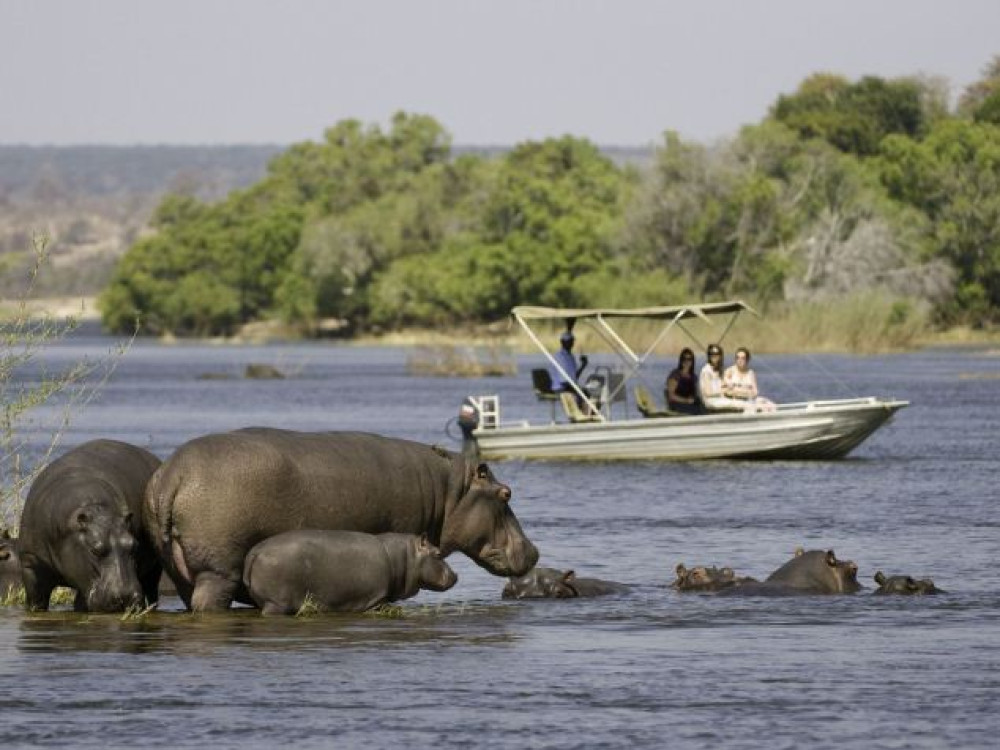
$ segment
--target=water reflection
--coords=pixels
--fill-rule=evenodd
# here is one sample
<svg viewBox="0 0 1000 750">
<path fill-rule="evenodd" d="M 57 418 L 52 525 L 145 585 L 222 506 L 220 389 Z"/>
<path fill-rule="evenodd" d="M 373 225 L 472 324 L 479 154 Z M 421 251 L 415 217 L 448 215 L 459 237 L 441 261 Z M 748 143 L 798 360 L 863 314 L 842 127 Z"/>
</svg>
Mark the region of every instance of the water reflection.
<svg viewBox="0 0 1000 750">
<path fill-rule="evenodd" d="M 410 606 L 399 608 L 398 614 L 326 614 L 304 617 L 265 617 L 253 608 L 235 608 L 226 613 L 196 614 L 179 611 L 153 612 L 131 619 L 118 615 L 80 614 L 68 611 L 24 614 L 19 623 L 17 650 L 26 653 L 97 653 L 150 654 L 164 653 L 191 656 L 206 656 L 234 648 L 261 651 L 303 651 L 334 648 L 382 648 L 405 647 L 427 643 L 497 645 L 511 642 L 514 637 L 508 626 L 517 615 L 510 607 L 499 605 L 462 605 L 444 604 L 435 606 Z"/>
</svg>

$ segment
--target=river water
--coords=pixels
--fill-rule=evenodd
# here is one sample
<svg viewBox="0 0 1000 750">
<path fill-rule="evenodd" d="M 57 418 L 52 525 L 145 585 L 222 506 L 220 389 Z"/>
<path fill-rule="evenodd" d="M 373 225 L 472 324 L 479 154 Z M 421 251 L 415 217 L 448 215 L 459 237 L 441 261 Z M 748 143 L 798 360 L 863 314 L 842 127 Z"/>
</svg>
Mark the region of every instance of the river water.
<svg viewBox="0 0 1000 750">
<path fill-rule="evenodd" d="M 514 489 L 513 507 L 545 564 L 634 585 L 633 594 L 617 598 L 509 602 L 499 598 L 503 583 L 458 554 L 449 559 L 461 579 L 450 592 L 422 594 L 404 603 L 402 617 L 344 616 L 266 619 L 246 607 L 223 615 L 191 616 L 175 597 L 162 600 L 160 611 L 137 621 L 67 612 L 27 615 L 18 608 L 0 609 L 0 747 L 151 747 L 578 748 L 993 748 L 1000 732 L 1000 491 L 1000 352 L 968 348 L 863 358 L 763 356 L 754 359 L 764 392 L 777 400 L 854 395 L 888 395 L 913 402 L 846 459 L 834 462 L 572 463 L 495 462 L 494 471 Z M 522 357 L 519 376 L 493 379 L 409 377 L 404 349 L 305 344 L 238 347 L 135 342 L 97 398 L 73 416 L 60 450 L 99 436 L 141 444 L 165 459 L 178 444 L 201 434 L 253 424 L 305 430 L 355 429 L 451 445 L 444 428 L 465 394 L 499 393 L 505 417 L 548 417 L 548 406 L 534 401 L 527 372 L 539 360 Z M 676 593 L 669 588 L 676 563 L 732 565 L 740 573 L 764 578 L 799 546 L 828 549 L 857 562 L 866 591 L 851 597 L 740 599 Z M 872 597 L 872 575 L 878 570 L 933 578 L 948 593 L 935 598 Z M 48 367 L 107 353 L 112 340 L 84 335 L 54 347 L 42 357 Z M 250 362 L 272 364 L 292 375 L 281 381 L 238 378 Z M 41 428 L 27 449 L 39 449 L 45 432 Z M 662 373 L 648 383 L 658 394 Z"/>
</svg>

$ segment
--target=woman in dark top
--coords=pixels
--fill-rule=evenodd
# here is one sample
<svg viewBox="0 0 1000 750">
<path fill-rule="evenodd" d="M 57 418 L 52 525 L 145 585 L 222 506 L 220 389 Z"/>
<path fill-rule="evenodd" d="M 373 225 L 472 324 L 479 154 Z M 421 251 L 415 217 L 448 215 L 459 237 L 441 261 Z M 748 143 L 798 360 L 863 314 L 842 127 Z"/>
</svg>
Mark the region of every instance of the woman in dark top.
<svg viewBox="0 0 1000 750">
<path fill-rule="evenodd" d="M 665 399 L 669 410 L 686 414 L 703 414 L 704 410 L 698 392 L 698 380 L 694 370 L 695 359 L 693 351 L 685 347 L 680 354 L 677 367 L 668 374 L 665 389 Z"/>
</svg>

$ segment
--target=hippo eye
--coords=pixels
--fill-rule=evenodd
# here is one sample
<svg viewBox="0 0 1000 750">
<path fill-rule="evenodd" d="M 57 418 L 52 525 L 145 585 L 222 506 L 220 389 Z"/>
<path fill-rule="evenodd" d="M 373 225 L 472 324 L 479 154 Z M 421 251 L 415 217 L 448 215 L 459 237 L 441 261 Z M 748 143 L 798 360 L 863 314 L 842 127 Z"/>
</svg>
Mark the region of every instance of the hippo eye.
<svg viewBox="0 0 1000 750">
<path fill-rule="evenodd" d="M 107 555 L 108 551 L 108 546 L 103 540 L 99 540 L 94 542 L 91 546 L 91 550 L 93 554 L 97 557 L 103 557 Z"/>
</svg>

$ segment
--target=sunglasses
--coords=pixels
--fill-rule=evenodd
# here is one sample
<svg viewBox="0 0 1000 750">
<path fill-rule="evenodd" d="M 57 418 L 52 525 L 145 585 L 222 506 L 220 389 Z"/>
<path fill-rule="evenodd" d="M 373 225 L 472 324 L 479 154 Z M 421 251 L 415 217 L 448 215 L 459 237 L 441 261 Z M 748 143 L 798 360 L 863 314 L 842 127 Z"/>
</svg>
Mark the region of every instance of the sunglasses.
<svg viewBox="0 0 1000 750">
<path fill-rule="evenodd" d="M 715 350 L 711 350 L 708 352 L 708 356 L 712 356 L 721 355 L 721 351 Z"/>
</svg>

